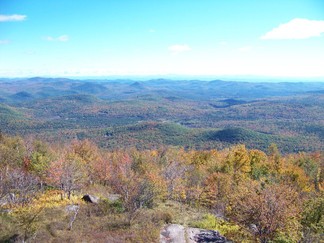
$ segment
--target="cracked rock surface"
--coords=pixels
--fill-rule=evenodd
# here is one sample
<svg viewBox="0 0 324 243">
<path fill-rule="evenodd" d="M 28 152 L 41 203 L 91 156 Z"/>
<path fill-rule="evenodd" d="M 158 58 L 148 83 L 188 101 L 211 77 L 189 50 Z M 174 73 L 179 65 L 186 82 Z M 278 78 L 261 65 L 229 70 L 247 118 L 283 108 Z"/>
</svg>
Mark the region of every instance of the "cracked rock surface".
<svg viewBox="0 0 324 243">
<path fill-rule="evenodd" d="M 160 243 L 203 243 L 208 242 L 223 243 L 227 243 L 232 242 L 227 240 L 226 239 L 223 235 L 222 237 L 218 231 L 201 229 L 197 228 L 185 227 L 181 225 L 174 224 L 170 224 L 166 226 L 161 230 L 160 239 Z"/>
</svg>

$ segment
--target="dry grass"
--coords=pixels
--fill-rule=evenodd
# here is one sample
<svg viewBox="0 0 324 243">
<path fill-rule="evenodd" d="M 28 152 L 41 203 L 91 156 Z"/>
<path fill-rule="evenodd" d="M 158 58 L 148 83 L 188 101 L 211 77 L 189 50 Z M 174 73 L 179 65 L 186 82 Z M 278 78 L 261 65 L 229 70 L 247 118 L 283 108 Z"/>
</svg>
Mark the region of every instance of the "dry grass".
<svg viewBox="0 0 324 243">
<path fill-rule="evenodd" d="M 73 229 L 69 231 L 69 221 L 71 217 L 71 213 L 66 210 L 68 203 L 65 199 L 61 203 L 57 200 L 58 195 L 54 193 L 50 195 L 39 197 L 39 202 L 34 202 L 35 206 L 42 203 L 47 207 L 43 208 L 35 237 L 30 241 L 35 242 L 129 242 L 158 242 L 159 238 L 160 230 L 164 224 L 171 223 L 177 223 L 187 225 L 192 221 L 197 219 L 201 216 L 201 212 L 179 203 L 171 201 L 160 203 L 152 209 L 144 209 L 138 210 L 137 214 L 130 224 L 127 218 L 127 213 L 119 209 L 120 205 L 111 205 L 105 200 L 98 204 L 86 204 L 78 200 L 82 195 L 74 196 L 73 203 L 77 202 L 80 206 L 76 219 L 73 225 Z M 22 235 L 21 225 L 17 224 L 15 220 L 15 214 L 10 215 L 2 215 L 0 218 L 0 241 L 5 241 L 15 234 Z M 104 188 L 97 188 L 92 188 L 93 194 L 100 193 L 104 195 Z"/>
</svg>

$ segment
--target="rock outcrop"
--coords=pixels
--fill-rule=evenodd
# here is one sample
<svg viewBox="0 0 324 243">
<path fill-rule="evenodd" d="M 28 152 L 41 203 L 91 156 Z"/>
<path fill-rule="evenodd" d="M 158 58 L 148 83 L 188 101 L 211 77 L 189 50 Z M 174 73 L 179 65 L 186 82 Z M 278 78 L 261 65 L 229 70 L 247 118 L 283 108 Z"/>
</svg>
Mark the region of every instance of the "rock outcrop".
<svg viewBox="0 0 324 243">
<path fill-rule="evenodd" d="M 98 197 L 87 194 L 83 196 L 82 199 L 86 202 L 91 203 L 95 203 L 96 205 L 99 201 L 99 198 Z"/>
<path fill-rule="evenodd" d="M 232 242 L 227 240 L 223 235 L 222 237 L 218 231 L 201 229 L 197 228 L 185 227 L 181 225 L 174 224 L 170 224 L 170 225 L 165 226 L 162 230 L 160 234 L 160 243 L 204 243 L 208 242 L 219 243 L 227 243 Z"/>
</svg>

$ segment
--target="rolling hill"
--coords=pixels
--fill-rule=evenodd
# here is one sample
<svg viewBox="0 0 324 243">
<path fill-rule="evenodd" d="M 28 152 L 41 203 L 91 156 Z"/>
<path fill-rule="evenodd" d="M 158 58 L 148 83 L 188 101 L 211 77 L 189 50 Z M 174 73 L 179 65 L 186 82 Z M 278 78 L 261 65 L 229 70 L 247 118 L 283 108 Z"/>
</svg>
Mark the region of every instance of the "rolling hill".
<svg viewBox="0 0 324 243">
<path fill-rule="evenodd" d="M 145 81 L 123 80 L 83 80 L 35 77 L 30 79 L 8 80 L 0 81 L 1 98 L 0 103 L 0 129 L 9 134 L 35 135 L 48 141 L 63 141 L 75 138 L 90 138 L 107 149 L 120 146 L 134 146 L 145 148 L 167 145 L 201 148 L 222 148 L 231 144 L 244 143 L 250 148 L 266 149 L 272 142 L 280 144 L 283 152 L 296 151 L 312 151 L 324 149 L 323 133 L 324 95 L 319 91 L 324 90 L 324 83 L 302 83 L 298 82 L 266 83 L 225 81 L 174 80 L 158 79 Z"/>
</svg>

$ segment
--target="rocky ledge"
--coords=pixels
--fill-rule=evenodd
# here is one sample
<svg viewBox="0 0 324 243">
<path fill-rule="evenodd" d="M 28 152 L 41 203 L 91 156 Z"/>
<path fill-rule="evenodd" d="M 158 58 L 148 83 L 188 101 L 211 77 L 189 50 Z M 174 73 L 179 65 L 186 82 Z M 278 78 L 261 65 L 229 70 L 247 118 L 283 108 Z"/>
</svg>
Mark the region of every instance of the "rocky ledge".
<svg viewBox="0 0 324 243">
<path fill-rule="evenodd" d="M 160 236 L 160 243 L 205 243 L 209 242 L 220 243 L 228 243 L 232 241 L 228 241 L 225 237 L 220 235 L 218 231 L 201 229 L 197 228 L 185 227 L 181 225 L 173 224 L 172 224 L 165 226 L 162 230 Z"/>
</svg>

